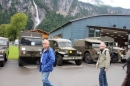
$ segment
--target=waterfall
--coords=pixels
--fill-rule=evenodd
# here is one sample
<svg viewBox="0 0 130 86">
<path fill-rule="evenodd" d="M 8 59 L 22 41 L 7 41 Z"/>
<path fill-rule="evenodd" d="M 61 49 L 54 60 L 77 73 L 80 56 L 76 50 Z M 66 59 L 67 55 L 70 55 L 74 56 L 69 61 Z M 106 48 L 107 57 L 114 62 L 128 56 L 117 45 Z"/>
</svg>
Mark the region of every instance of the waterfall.
<svg viewBox="0 0 130 86">
<path fill-rule="evenodd" d="M 39 16 L 38 9 L 36 4 L 33 0 L 33 2 L 35 9 L 36 15 L 34 21 L 34 31 L 36 28 L 40 23 L 41 22 Z"/>
</svg>

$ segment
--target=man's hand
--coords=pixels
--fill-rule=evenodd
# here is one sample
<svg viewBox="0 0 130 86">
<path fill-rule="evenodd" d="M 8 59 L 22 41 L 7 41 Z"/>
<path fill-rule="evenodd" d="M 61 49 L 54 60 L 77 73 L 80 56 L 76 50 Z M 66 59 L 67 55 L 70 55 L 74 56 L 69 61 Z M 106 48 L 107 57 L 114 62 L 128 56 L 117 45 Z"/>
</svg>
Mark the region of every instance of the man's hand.
<svg viewBox="0 0 130 86">
<path fill-rule="evenodd" d="M 107 72 L 108 69 L 103 70 L 106 72 Z"/>
</svg>

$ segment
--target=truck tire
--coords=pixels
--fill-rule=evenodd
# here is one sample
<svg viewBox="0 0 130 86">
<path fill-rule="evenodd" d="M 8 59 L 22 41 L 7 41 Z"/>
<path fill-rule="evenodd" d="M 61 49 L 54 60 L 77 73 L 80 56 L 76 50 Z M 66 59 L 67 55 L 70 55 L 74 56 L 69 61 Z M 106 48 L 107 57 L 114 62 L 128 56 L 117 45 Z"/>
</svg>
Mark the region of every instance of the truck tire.
<svg viewBox="0 0 130 86">
<path fill-rule="evenodd" d="M 113 55 L 111 59 L 112 64 L 113 63 L 116 63 L 118 61 L 118 57 L 115 55 Z"/>
<path fill-rule="evenodd" d="M 57 64 L 58 66 L 62 66 L 63 62 L 63 59 L 61 55 L 57 55 Z"/>
<path fill-rule="evenodd" d="M 126 63 L 126 59 L 121 59 L 122 64 L 123 63 Z"/>
<path fill-rule="evenodd" d="M 8 61 L 6 53 L 4 59 L 6 63 L 7 59 Z"/>
<path fill-rule="evenodd" d="M 91 57 L 89 53 L 86 53 L 84 56 L 84 61 L 89 64 L 93 63 L 92 62 L 92 61 Z"/>
<path fill-rule="evenodd" d="M 82 64 L 82 60 L 75 60 L 76 65 L 81 65 Z"/>
<path fill-rule="evenodd" d="M 55 61 L 53 65 L 55 68 L 57 64 L 57 59 L 55 55 Z"/>
<path fill-rule="evenodd" d="M 0 61 L 0 67 L 4 67 L 4 61 Z"/>
<path fill-rule="evenodd" d="M 23 64 L 21 58 L 19 56 L 18 63 L 19 67 L 23 66 Z"/>
</svg>

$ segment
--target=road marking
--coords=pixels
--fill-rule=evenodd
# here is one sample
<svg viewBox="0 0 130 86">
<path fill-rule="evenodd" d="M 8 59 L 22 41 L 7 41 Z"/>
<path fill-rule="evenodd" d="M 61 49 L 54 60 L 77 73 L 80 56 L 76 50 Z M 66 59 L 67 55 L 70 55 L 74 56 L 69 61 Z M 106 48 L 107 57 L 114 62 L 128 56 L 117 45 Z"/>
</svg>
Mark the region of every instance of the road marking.
<svg viewBox="0 0 130 86">
<path fill-rule="evenodd" d="M 61 68 L 81 68 L 83 66 L 64 66 Z"/>
</svg>

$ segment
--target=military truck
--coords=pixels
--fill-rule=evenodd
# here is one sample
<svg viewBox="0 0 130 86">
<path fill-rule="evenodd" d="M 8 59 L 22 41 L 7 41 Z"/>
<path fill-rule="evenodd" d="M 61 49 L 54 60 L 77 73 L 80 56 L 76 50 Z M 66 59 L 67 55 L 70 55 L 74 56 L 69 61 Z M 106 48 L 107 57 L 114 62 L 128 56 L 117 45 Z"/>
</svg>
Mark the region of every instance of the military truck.
<svg viewBox="0 0 130 86">
<path fill-rule="evenodd" d="M 119 57 L 114 60 L 116 62 L 119 60 L 121 60 L 122 63 L 125 63 L 126 61 L 126 57 L 125 56 L 126 54 L 125 49 L 118 47 L 113 47 L 113 51 L 115 55 L 115 56 Z"/>
<path fill-rule="evenodd" d="M 120 60 L 122 60 L 120 61 L 124 63 L 125 61 L 124 57 L 125 59 L 125 53 L 126 55 L 125 50 L 122 49 L 118 47 L 117 46 L 118 43 L 114 41 L 114 38 L 110 37 L 90 37 L 90 38 L 99 40 L 103 41 L 106 45 L 106 46 L 110 51 L 111 55 L 112 53 L 114 58 L 112 58 L 112 62 L 114 62 L 114 63 Z M 122 54 L 119 52 L 124 52 Z"/>
<path fill-rule="evenodd" d="M 90 64 L 94 61 L 97 61 L 99 55 L 100 49 L 99 51 L 99 46 L 102 41 L 96 39 L 86 38 L 84 39 L 80 39 L 74 40 L 74 48 L 75 48 L 80 51 L 82 52 L 82 56 L 84 61 L 89 64 Z"/>
<path fill-rule="evenodd" d="M 25 62 L 30 62 L 28 61 L 37 62 L 38 64 L 42 51 L 42 34 L 35 32 L 20 32 L 19 41 L 19 55 L 18 64 L 19 66 L 23 66 Z"/>
<path fill-rule="evenodd" d="M 8 60 L 9 50 L 9 39 L 4 37 L 0 37 L 0 67 L 4 67 L 5 62 Z"/>
<path fill-rule="evenodd" d="M 72 47 L 72 44 L 70 40 L 66 39 L 63 39 L 59 38 L 57 39 L 49 39 L 50 44 L 50 48 L 51 47 L 54 49 L 56 57 L 56 62 L 58 66 L 61 66 L 63 63 L 63 61 L 75 61 L 76 65 L 81 65 L 82 63 L 82 55 L 81 57 L 82 53 L 77 50 L 76 49 Z"/>
<path fill-rule="evenodd" d="M 113 47 L 116 47 L 116 41 L 115 43 L 114 38 L 110 37 L 90 37 L 91 39 L 95 39 L 100 40 L 106 44 L 106 46 L 110 51 L 111 53 L 113 51 Z"/>
</svg>

